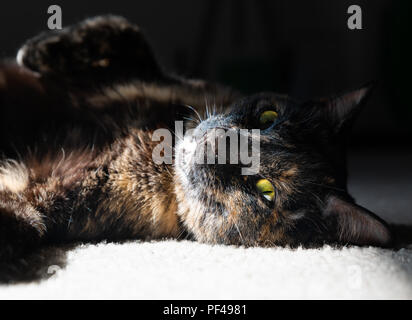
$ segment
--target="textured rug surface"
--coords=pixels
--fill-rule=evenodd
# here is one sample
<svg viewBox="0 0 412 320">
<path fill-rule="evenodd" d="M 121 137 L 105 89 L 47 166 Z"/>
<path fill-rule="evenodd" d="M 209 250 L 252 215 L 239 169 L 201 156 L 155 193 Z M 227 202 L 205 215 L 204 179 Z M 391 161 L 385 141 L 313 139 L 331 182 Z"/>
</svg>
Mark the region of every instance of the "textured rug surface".
<svg viewBox="0 0 412 320">
<path fill-rule="evenodd" d="M 250 249 L 204 245 L 192 242 L 163 241 L 154 243 L 99 244 L 80 247 L 68 253 L 68 266 L 61 270 L 51 267 L 51 272 L 57 272 L 52 277 L 39 283 L 12 285 L 0 289 L 0 298 L 54 299 L 59 298 L 91 299 L 98 298 L 121 299 L 263 299 L 288 298 L 367 298 L 374 299 L 389 298 L 412 299 L 412 250 L 403 249 L 397 252 L 373 248 L 348 248 L 337 250 L 327 247 L 317 250 L 292 250 L 275 248 L 271 249 L 254 248 Z"/>
<path fill-rule="evenodd" d="M 239 248 L 223 246 L 211 246 L 188 241 L 169 241 L 150 242 L 132 242 L 121 244 L 111 244 L 83 245 L 67 252 L 67 266 L 62 269 L 56 265 L 47 266 L 48 272 L 52 275 L 49 279 L 37 282 L 0 286 L 0 298 L 61 299 L 65 298 L 88 299 L 108 298 L 113 299 L 283 299 L 291 298 L 301 299 L 412 299 L 412 249 L 405 248 L 397 251 L 374 248 L 353 248 L 334 249 L 328 246 L 312 250 L 275 248 Z M 412 154 L 403 154 L 396 157 L 363 153 L 352 155 L 350 188 L 359 203 L 371 209 L 390 222 L 412 224 Z"/>
</svg>

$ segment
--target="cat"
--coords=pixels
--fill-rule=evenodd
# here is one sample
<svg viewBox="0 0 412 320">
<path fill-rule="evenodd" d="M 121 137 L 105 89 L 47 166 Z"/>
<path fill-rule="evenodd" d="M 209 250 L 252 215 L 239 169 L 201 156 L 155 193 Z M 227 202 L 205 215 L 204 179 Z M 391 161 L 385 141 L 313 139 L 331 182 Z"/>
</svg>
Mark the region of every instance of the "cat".
<svg viewBox="0 0 412 320">
<path fill-rule="evenodd" d="M 186 79 L 164 72 L 139 28 L 122 17 L 108 15 L 91 18 L 62 30 L 45 32 L 27 41 L 17 54 L 17 64 L 5 60 L 0 67 L 0 257 L 1 261 L 11 260 L 29 253 L 44 244 L 88 241 L 137 239 L 188 238 L 212 244 L 263 246 L 315 247 L 325 244 L 390 246 L 393 238 L 387 224 L 375 214 L 356 204 L 347 191 L 346 178 L 345 141 L 351 125 L 371 92 L 370 85 L 332 97 L 302 102 L 287 96 L 273 93 L 262 93 L 246 96 L 228 87 L 199 80 Z M 204 128 L 233 128 L 260 129 L 260 171 L 254 175 L 240 175 L 239 165 L 194 163 L 190 150 L 199 146 L 197 137 L 209 138 Z M 185 121 L 187 128 L 195 128 L 173 145 L 174 159 L 185 159 L 171 164 L 156 164 L 152 158 L 153 149 L 160 143 L 151 138 L 157 128 L 173 128 L 177 120 Z M 208 103 L 218 107 L 218 111 L 210 113 Z"/>
</svg>

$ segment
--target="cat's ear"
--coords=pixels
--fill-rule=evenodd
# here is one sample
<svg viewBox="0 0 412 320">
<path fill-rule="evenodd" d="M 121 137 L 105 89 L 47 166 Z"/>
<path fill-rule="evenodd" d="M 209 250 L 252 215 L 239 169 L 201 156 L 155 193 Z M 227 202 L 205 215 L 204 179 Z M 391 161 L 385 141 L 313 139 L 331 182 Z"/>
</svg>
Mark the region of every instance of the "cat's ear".
<svg viewBox="0 0 412 320">
<path fill-rule="evenodd" d="M 330 196 L 324 210 L 324 215 L 326 219 L 330 219 L 336 227 L 337 239 L 341 244 L 367 245 L 371 245 L 384 247 L 388 247 L 392 242 L 392 238 L 391 233 L 386 223 L 376 215 L 364 208 L 356 204 L 335 196 Z"/>
<path fill-rule="evenodd" d="M 360 111 L 362 107 L 372 91 L 374 85 L 370 83 L 359 88 L 346 93 L 326 98 L 321 100 L 323 109 L 322 112 L 326 118 L 329 124 L 332 125 L 335 132 L 339 132 L 341 129 L 347 125 L 350 125 L 355 117 Z"/>
</svg>

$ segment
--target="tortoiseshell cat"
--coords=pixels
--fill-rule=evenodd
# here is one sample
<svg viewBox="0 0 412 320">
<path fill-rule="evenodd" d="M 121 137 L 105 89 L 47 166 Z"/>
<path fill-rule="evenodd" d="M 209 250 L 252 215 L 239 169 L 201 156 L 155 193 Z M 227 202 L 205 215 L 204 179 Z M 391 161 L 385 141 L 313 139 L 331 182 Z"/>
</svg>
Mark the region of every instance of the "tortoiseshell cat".
<svg viewBox="0 0 412 320">
<path fill-rule="evenodd" d="M 2 261 L 20 256 L 45 243 L 132 239 L 179 238 L 184 235 L 203 242 L 252 246 L 317 246 L 326 243 L 387 246 L 391 244 L 391 235 L 385 223 L 375 215 L 354 203 L 346 188 L 345 138 L 347 131 L 369 92 L 369 86 L 339 96 L 302 103 L 286 96 L 268 93 L 245 97 L 231 89 L 200 81 L 189 80 L 165 74 L 159 66 L 138 27 L 119 17 L 106 16 L 90 19 L 64 30 L 44 33 L 28 41 L 18 53 L 16 64 L 4 62 L 0 68 L 0 148 L 2 155 L 0 174 L 0 257 Z M 187 149 L 195 135 L 203 134 L 200 128 L 261 128 L 260 152 L 260 172 L 256 175 L 242 176 L 237 165 L 201 165 L 193 162 Z M 155 164 L 152 159 L 152 150 L 158 144 L 150 139 L 155 128 L 174 128 L 174 121 L 193 116 L 192 106 L 201 114 L 205 114 L 207 101 L 222 107 L 220 112 L 201 121 L 193 134 L 178 142 L 175 152 L 186 160 L 186 164 Z"/>
</svg>

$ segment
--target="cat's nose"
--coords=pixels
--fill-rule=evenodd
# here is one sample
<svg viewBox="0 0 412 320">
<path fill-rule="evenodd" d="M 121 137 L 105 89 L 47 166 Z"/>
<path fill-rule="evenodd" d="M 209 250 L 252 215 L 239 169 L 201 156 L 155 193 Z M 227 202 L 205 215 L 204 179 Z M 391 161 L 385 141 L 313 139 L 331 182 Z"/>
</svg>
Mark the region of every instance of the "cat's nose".
<svg viewBox="0 0 412 320">
<path fill-rule="evenodd" d="M 215 129 L 225 130 L 229 130 L 231 126 L 230 121 L 226 117 L 220 116 L 212 116 L 205 120 L 200 123 L 196 128 L 194 133 L 196 137 L 196 138 L 200 138 L 204 136 L 208 131 L 210 132 Z"/>
<path fill-rule="evenodd" d="M 215 117 L 212 117 L 208 119 L 203 121 L 197 126 L 196 130 L 199 135 L 204 135 L 207 131 L 215 128 L 220 125 L 221 127 L 222 123 L 222 120 Z"/>
<path fill-rule="evenodd" d="M 232 164 L 237 164 L 239 160 L 238 161 L 237 137 L 232 137 L 237 134 L 236 130 L 230 129 L 231 130 L 226 130 L 220 127 L 214 127 L 203 131 L 199 131 L 195 136 L 197 147 L 198 156 L 200 156 L 203 160 L 202 164 L 223 164 L 227 165 Z M 232 144 L 235 143 L 235 146 Z"/>
</svg>

